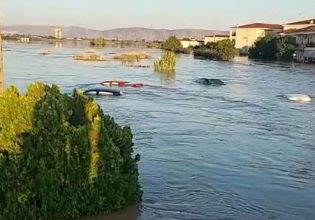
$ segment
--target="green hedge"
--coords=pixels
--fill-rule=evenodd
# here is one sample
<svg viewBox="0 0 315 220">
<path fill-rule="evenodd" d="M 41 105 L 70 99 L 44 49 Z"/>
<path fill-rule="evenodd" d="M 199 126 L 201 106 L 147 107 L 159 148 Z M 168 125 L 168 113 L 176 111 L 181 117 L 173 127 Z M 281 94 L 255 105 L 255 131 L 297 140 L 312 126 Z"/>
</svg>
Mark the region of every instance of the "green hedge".
<svg viewBox="0 0 315 220">
<path fill-rule="evenodd" d="M 234 59 L 236 52 L 236 51 L 234 47 L 234 43 L 232 40 L 226 39 L 227 40 L 223 40 L 216 42 L 210 42 L 207 44 L 200 47 L 198 47 L 194 48 L 194 56 L 198 57 L 202 57 L 204 58 L 217 60 L 224 61 L 230 61 Z"/>
<path fill-rule="evenodd" d="M 91 99 L 87 98 L 75 91 L 72 96 L 61 94 L 57 86 L 50 87 L 43 84 L 37 83 L 29 86 L 26 95 L 20 95 L 17 89 L 13 87 L 9 88 L 0 99 L 0 219 L 71 219 L 79 217 L 110 213 L 123 209 L 139 200 L 141 196 L 140 187 L 138 181 L 138 172 L 137 163 L 140 156 L 133 158 L 132 135 L 130 128 L 118 126 L 111 117 L 104 115 L 100 107 Z"/>
</svg>

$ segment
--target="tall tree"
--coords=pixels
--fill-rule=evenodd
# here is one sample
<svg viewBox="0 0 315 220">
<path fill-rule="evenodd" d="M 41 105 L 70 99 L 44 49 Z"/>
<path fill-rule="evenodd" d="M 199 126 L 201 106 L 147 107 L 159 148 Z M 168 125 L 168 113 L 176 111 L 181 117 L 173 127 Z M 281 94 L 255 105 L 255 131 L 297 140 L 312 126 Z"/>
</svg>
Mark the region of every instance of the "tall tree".
<svg viewBox="0 0 315 220">
<path fill-rule="evenodd" d="M 0 95 L 2 95 L 4 90 L 4 78 L 3 63 L 2 47 L 1 27 L 1 22 L 0 25 Z"/>
<path fill-rule="evenodd" d="M 181 48 L 182 50 L 182 45 L 179 39 L 178 39 L 174 36 L 169 37 L 165 42 L 164 42 L 162 47 L 163 49 L 175 52 L 178 52 Z"/>
</svg>

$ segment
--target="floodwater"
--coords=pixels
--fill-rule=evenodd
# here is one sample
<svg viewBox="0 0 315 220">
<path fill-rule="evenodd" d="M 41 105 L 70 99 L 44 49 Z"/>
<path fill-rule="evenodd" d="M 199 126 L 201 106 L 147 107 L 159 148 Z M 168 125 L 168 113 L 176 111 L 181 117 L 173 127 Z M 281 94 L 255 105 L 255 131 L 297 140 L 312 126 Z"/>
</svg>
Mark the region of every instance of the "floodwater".
<svg viewBox="0 0 315 220">
<path fill-rule="evenodd" d="M 144 192 L 141 206 L 130 211 L 125 219 L 155 220 L 166 219 L 258 219 L 283 219 L 287 220 L 308 219 L 315 219 L 315 66 L 255 62 L 239 59 L 234 62 L 219 62 L 195 59 L 189 55 L 179 55 L 176 74 L 162 74 L 154 73 L 153 68 L 135 68 L 123 66 L 118 62 L 88 63 L 73 61 L 72 54 L 87 50 L 82 47 L 71 47 L 55 48 L 51 45 L 17 44 L 8 43 L 4 47 L 6 85 L 13 84 L 24 91 L 27 84 L 37 81 L 58 84 L 66 93 L 77 87 L 83 87 L 106 80 L 122 80 L 145 83 L 145 87 L 141 89 L 123 88 L 125 95 L 121 97 L 97 97 L 96 100 L 106 112 L 113 116 L 121 125 L 131 125 L 134 134 L 135 152 L 142 154 L 139 166 L 141 184 Z M 279 96 L 288 93 L 303 93 L 313 96 L 313 101 L 309 103 L 293 103 Z M 217 78 L 221 79 L 228 85 L 221 87 L 207 87 L 193 83 L 198 77 Z M 98 51 L 108 57 L 127 50 L 147 51 L 154 57 L 161 55 L 159 50 L 106 48 Z M 40 51 L 47 49 L 52 50 L 52 54 L 48 56 L 39 56 Z M 153 59 L 147 62 L 152 66 Z M 121 219 L 114 216 L 112 219 Z"/>
</svg>

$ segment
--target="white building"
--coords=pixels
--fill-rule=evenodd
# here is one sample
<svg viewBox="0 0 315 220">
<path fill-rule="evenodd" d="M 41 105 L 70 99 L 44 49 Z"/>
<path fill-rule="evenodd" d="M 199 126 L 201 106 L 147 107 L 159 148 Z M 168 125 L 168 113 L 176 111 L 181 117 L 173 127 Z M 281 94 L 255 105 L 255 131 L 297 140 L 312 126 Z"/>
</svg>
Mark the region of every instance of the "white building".
<svg viewBox="0 0 315 220">
<path fill-rule="evenodd" d="M 273 33 L 280 34 L 283 30 L 283 26 L 281 25 L 276 24 L 258 23 L 251 23 L 253 24 L 248 24 L 240 26 L 237 26 L 232 28 L 231 37 L 230 35 L 231 40 L 235 40 L 235 48 L 240 49 L 244 49 L 246 50 L 252 46 L 253 46 L 257 39 L 264 37 L 268 33 Z"/>
<path fill-rule="evenodd" d="M 54 37 L 57 39 L 62 39 L 63 37 L 63 29 L 61 28 L 55 28 L 54 31 Z"/>
<path fill-rule="evenodd" d="M 314 26 L 315 24 L 315 18 L 314 18 L 312 19 L 311 19 L 300 21 L 289 23 L 283 25 L 284 31 L 291 30 L 293 30 L 305 28 L 312 26 Z"/>
<path fill-rule="evenodd" d="M 203 43 L 195 39 L 183 39 L 179 41 L 181 42 L 183 48 L 187 48 L 192 47 L 201 46 L 202 44 Z"/>
<path fill-rule="evenodd" d="M 205 36 L 204 39 L 204 44 L 206 44 L 212 42 L 214 43 L 222 40 L 230 39 L 230 35 L 215 35 L 211 36 Z"/>
<path fill-rule="evenodd" d="M 300 62 L 309 63 L 315 63 L 315 25 L 311 26 L 310 26 L 303 28 L 294 30 L 290 29 L 283 33 L 285 34 L 285 35 L 294 37 L 298 48 L 296 51 L 295 57 L 296 61 Z"/>
</svg>

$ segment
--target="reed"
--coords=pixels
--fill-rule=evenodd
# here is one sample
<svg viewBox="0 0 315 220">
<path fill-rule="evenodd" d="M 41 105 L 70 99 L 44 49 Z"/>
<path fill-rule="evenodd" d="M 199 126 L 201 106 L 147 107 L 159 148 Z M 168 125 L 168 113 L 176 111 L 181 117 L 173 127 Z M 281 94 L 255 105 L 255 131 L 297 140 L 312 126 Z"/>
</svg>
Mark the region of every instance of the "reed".
<svg viewBox="0 0 315 220">
<path fill-rule="evenodd" d="M 155 71 L 162 72 L 174 72 L 175 70 L 176 65 L 177 61 L 176 54 L 170 51 L 166 51 L 159 60 L 155 61 L 154 63 L 154 67 Z"/>
</svg>

